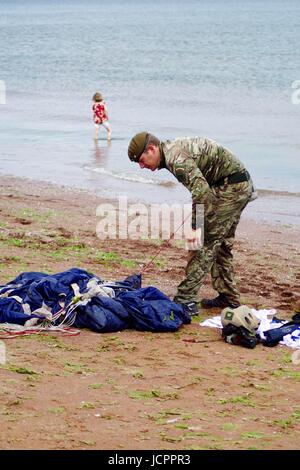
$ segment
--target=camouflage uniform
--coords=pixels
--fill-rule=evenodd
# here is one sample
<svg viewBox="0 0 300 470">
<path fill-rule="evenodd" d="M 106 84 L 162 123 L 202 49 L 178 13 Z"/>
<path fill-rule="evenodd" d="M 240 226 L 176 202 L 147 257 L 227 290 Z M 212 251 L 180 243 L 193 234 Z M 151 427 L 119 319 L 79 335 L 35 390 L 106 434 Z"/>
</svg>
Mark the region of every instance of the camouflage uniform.
<svg viewBox="0 0 300 470">
<path fill-rule="evenodd" d="M 161 163 L 160 168 L 167 168 L 190 191 L 193 203 L 199 203 L 204 204 L 204 245 L 200 250 L 190 251 L 186 271 L 186 278 L 179 284 L 177 293 L 174 300 L 177 302 L 196 301 L 196 296 L 206 274 L 211 271 L 213 288 L 221 294 L 225 294 L 228 299 L 233 302 L 239 301 L 239 294 L 234 279 L 232 250 L 236 228 L 243 210 L 249 201 L 252 193 L 252 181 L 246 181 L 234 184 L 225 183 L 221 186 L 214 186 L 219 180 L 233 174 L 245 171 L 243 164 L 228 150 L 209 139 L 201 138 L 180 138 L 173 141 L 168 141 L 161 143 Z"/>
</svg>

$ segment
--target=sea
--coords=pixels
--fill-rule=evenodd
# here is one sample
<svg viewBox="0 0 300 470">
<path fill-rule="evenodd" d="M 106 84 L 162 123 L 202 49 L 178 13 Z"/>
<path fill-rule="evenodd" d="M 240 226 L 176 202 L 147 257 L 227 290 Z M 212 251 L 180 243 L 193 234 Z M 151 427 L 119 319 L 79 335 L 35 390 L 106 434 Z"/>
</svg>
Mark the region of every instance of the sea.
<svg viewBox="0 0 300 470">
<path fill-rule="evenodd" d="M 244 162 L 258 188 L 259 198 L 245 208 L 245 216 L 259 220 L 300 226 L 300 4 L 299 0 L 89 0 L 85 2 L 73 0 L 0 0 L 0 173 L 82 189 L 110 198 L 126 195 L 131 200 L 149 203 L 168 202 L 189 202 L 189 192 L 166 170 L 152 172 L 130 162 L 127 156 L 128 143 L 135 133 L 146 130 L 163 140 L 179 137 L 200 136 L 211 138 L 230 150 Z M 99 141 L 95 142 L 91 108 L 93 93 L 101 92 L 107 104 L 112 130 L 112 141 L 107 143 L 105 129 L 101 130 Z"/>
</svg>

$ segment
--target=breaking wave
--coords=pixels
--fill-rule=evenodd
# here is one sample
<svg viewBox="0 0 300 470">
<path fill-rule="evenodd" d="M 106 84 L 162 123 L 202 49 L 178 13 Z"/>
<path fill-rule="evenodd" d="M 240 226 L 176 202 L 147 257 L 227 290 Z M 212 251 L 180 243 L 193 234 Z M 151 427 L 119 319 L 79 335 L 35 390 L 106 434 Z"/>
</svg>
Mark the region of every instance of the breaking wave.
<svg viewBox="0 0 300 470">
<path fill-rule="evenodd" d="M 167 187 L 173 187 L 177 185 L 177 183 L 175 182 L 164 180 L 161 181 L 153 179 L 146 178 L 135 175 L 129 175 L 125 173 L 116 173 L 112 171 L 102 168 L 95 168 L 85 167 L 85 169 L 104 175 L 110 176 L 114 178 L 120 179 L 126 181 L 136 182 L 138 183 L 149 184 Z"/>
</svg>

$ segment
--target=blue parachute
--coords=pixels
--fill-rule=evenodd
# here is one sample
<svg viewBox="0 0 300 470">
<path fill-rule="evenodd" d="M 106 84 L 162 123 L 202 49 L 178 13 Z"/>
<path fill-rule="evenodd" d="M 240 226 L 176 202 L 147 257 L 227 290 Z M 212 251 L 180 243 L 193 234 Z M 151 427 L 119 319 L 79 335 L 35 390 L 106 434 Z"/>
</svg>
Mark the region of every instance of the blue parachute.
<svg viewBox="0 0 300 470">
<path fill-rule="evenodd" d="M 145 331 L 162 332 L 175 331 L 184 323 L 190 323 L 190 318 L 184 312 L 182 305 L 175 303 L 159 290 L 153 287 L 141 288 L 141 275 L 133 275 L 120 282 L 106 282 L 97 276 L 82 269 L 74 268 L 52 275 L 39 272 L 24 272 L 12 281 L 0 287 L 0 323 L 11 323 L 23 325 L 29 320 L 34 318 L 42 322 L 46 319 L 54 325 L 65 323 L 78 328 L 88 328 L 97 332 L 114 332 L 129 328 Z"/>
</svg>

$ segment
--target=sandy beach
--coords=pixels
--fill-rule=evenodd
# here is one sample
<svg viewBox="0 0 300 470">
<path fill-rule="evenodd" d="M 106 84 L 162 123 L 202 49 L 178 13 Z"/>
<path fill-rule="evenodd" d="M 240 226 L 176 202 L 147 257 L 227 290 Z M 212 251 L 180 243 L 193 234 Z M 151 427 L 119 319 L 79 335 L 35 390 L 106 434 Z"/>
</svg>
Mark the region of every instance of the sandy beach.
<svg viewBox="0 0 300 470">
<path fill-rule="evenodd" d="M 292 349 L 280 346 L 270 349 L 258 344 L 254 351 L 226 344 L 221 340 L 219 331 L 200 327 L 199 321 L 220 312 L 204 311 L 189 324 L 173 334 L 156 334 L 127 330 L 114 334 L 97 334 L 84 329 L 78 337 L 34 336 L 6 340 L 8 363 L 1 366 L 1 412 L 0 448 L 7 449 L 296 449 L 299 443 L 299 366 L 291 362 Z M 104 200 L 89 192 L 11 177 L 1 177 L 0 202 L 0 242 L 1 246 L 0 285 L 4 284 L 24 271 L 58 272 L 76 266 L 87 270 L 105 279 L 119 280 L 139 270 L 157 251 L 159 242 L 143 240 L 99 240 L 96 235 L 96 208 Z M 256 308 L 276 308 L 280 318 L 290 318 L 300 306 L 299 297 L 299 228 L 291 225 L 263 224 L 244 217 L 239 225 L 235 249 L 235 267 L 243 303 Z M 184 274 L 186 251 L 173 242 L 159 256 L 143 276 L 143 286 L 154 285 L 171 297 Z M 206 297 L 214 294 L 208 276 L 199 296 Z"/>
</svg>

